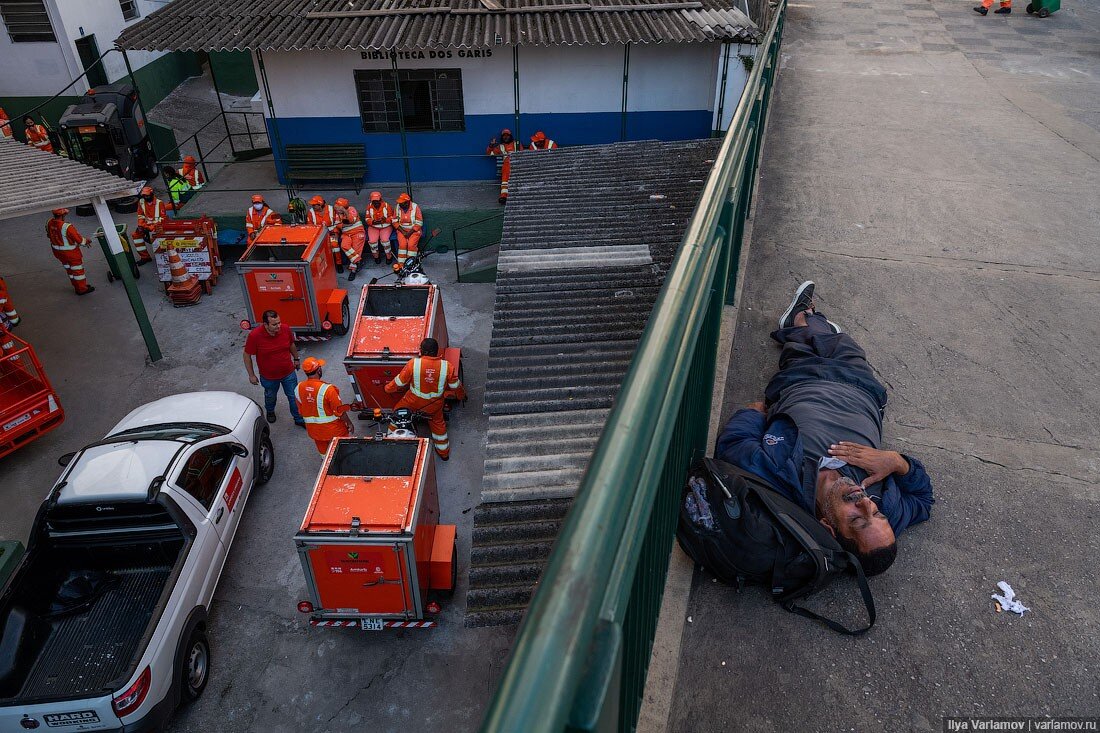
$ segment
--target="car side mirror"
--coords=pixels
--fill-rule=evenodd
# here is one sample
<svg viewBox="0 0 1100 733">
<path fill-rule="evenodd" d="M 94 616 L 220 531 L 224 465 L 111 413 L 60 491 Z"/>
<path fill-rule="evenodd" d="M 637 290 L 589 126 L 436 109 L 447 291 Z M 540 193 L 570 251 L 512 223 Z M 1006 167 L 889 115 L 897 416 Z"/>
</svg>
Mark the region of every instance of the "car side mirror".
<svg viewBox="0 0 1100 733">
<path fill-rule="evenodd" d="M 241 458 L 245 458 L 248 457 L 249 453 L 248 449 L 244 446 L 240 444 L 236 443 L 229 443 L 230 449 L 235 455 Z"/>
<path fill-rule="evenodd" d="M 450 249 L 447 244 L 439 244 L 434 247 L 434 251 L 438 254 L 443 254 L 447 253 Z"/>
<path fill-rule="evenodd" d="M 58 464 L 62 467 L 67 467 L 71 462 L 76 455 L 76 452 L 70 452 L 61 456 L 58 460 Z"/>
</svg>

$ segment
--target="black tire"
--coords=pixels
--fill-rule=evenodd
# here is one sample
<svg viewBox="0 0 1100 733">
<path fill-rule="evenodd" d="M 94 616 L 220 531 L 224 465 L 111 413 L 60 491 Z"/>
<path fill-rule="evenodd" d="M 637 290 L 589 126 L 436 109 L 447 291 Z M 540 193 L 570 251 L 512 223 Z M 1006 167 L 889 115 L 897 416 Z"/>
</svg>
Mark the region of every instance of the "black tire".
<svg viewBox="0 0 1100 733">
<path fill-rule="evenodd" d="M 350 317 L 350 309 L 348 299 L 346 298 L 342 301 L 341 310 L 342 323 L 336 324 L 334 323 L 331 330 L 334 335 L 341 336 L 346 335 L 349 329 Z"/>
<path fill-rule="evenodd" d="M 1034 9 L 1033 5 L 1029 3 L 1025 8 L 1025 12 L 1030 15 L 1034 13 Z"/>
<path fill-rule="evenodd" d="M 107 277 L 109 283 L 113 283 L 116 279 L 112 272 L 108 272 Z"/>
<path fill-rule="evenodd" d="M 95 215 L 95 211 L 94 207 L 90 204 L 82 204 L 74 207 L 76 214 L 80 216 L 87 217 Z"/>
<path fill-rule="evenodd" d="M 1038 17 L 1045 18 L 1049 17 L 1050 13 L 1049 9 L 1045 8 L 1038 9 Z"/>
<path fill-rule="evenodd" d="M 140 272 L 136 263 L 136 262 L 130 266 L 131 273 L 134 279 L 140 279 Z"/>
<path fill-rule="evenodd" d="M 211 658 L 209 643 L 203 630 L 197 627 L 192 632 L 184 651 L 181 661 L 180 677 L 181 703 L 186 705 L 195 702 L 202 694 L 208 684 Z"/>
<path fill-rule="evenodd" d="M 256 476 L 255 485 L 261 485 L 266 484 L 271 478 L 275 469 L 275 454 L 269 431 L 265 428 L 261 436 L 257 453 L 256 462 Z"/>
<path fill-rule="evenodd" d="M 112 210 L 118 213 L 132 213 L 136 212 L 138 204 L 138 196 L 126 196 L 120 198 L 114 199 L 108 202 Z"/>
</svg>

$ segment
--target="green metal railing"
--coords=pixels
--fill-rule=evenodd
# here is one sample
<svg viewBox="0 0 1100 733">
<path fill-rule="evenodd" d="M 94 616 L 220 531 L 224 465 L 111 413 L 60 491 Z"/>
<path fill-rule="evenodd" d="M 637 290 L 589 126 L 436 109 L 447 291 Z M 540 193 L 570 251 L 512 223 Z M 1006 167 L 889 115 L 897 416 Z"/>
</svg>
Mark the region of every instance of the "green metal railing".
<svg viewBox="0 0 1100 733">
<path fill-rule="evenodd" d="M 785 13 L 785 0 L 779 1 L 747 85 L 640 343 L 513 647 L 512 654 L 482 724 L 483 733 L 550 731 L 633 731 L 638 718 L 676 524 L 681 490 L 690 459 L 705 453 L 722 309 L 734 296 L 741 245 L 778 58 Z"/>
</svg>

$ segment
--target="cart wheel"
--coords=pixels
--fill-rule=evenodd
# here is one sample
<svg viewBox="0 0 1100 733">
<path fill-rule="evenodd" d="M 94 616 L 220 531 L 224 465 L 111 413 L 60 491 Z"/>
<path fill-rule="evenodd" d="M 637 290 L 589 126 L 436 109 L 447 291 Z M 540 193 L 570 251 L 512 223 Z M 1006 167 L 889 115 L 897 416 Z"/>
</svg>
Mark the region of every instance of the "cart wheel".
<svg viewBox="0 0 1100 733">
<path fill-rule="evenodd" d="M 1045 18 L 1049 17 L 1050 13 L 1049 9 L 1044 7 L 1039 9 L 1037 15 L 1041 18 Z"/>
<path fill-rule="evenodd" d="M 107 278 L 109 283 L 113 283 L 116 279 L 112 272 L 108 272 L 107 274 Z"/>
<path fill-rule="evenodd" d="M 374 416 L 368 411 L 360 411 L 357 415 L 357 419 L 364 421 L 371 420 Z"/>
<path fill-rule="evenodd" d="M 212 292 L 212 287 L 209 279 L 201 281 L 202 288 L 204 295 L 210 295 Z"/>
<path fill-rule="evenodd" d="M 1026 7 L 1025 9 L 1026 13 L 1030 15 L 1034 13 L 1034 8 L 1033 6 L 1030 2 Z"/>
<path fill-rule="evenodd" d="M 135 280 L 140 278 L 140 272 L 136 263 L 135 263 L 130 267 L 132 275 Z"/>
<path fill-rule="evenodd" d="M 334 323 L 331 330 L 334 335 L 343 336 L 348 332 L 350 319 L 350 313 L 349 302 L 347 298 L 342 301 L 341 314 L 342 322 L 338 324 Z"/>
</svg>

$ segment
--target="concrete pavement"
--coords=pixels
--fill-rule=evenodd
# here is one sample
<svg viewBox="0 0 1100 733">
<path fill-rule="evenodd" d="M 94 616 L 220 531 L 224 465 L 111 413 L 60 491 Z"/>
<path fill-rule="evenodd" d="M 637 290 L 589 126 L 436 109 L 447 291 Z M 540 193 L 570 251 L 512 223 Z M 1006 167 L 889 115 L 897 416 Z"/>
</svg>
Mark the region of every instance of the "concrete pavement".
<svg viewBox="0 0 1100 733">
<path fill-rule="evenodd" d="M 494 288 L 493 284 L 454 284 L 453 260 L 448 255 L 427 259 L 428 274 L 442 285 L 451 341 L 462 346 L 470 399 L 451 423 L 452 461 L 437 464 L 442 520 L 458 524 L 459 586 L 437 629 L 373 633 L 308 627 L 295 605 L 303 598 L 304 580 L 292 539 L 304 513 L 320 461 L 312 442 L 291 421 L 282 394 L 272 432 L 277 460 L 275 476 L 250 501 L 219 584 L 211 614 L 212 673 L 204 698 L 175 717 L 171 731 L 276 731 L 290 733 L 368 729 L 398 732 L 475 729 L 504 661 L 514 629 L 504 627 L 472 630 L 462 628 L 473 512 L 480 491 L 486 422 L 482 409 Z M 139 287 L 166 358 L 151 366 L 121 284 L 107 284 L 107 266 L 98 247 L 84 251 L 93 294 L 77 298 L 43 237 L 46 214 L 0 222 L 0 267 L 24 321 L 17 332 L 35 347 L 67 413 L 62 426 L 0 461 L 0 538 L 25 539 L 38 506 L 60 472 L 57 457 L 103 436 L 128 410 L 163 396 L 192 390 L 229 389 L 262 401 L 262 390 L 249 384 L 240 359 L 245 334 L 236 325 L 245 314 L 239 278 L 230 264 L 213 294 L 191 308 L 171 308 L 151 266 L 142 267 Z M 328 359 L 327 375 L 350 398 L 341 364 L 348 336 L 303 346 L 302 353 Z M 347 285 L 352 304 L 358 304 L 360 287 L 373 275 L 388 271 L 371 263 L 364 276 Z M 94 219 L 74 216 L 72 220 L 87 237 L 95 231 Z M 133 227 L 133 215 L 117 219 Z"/>
<path fill-rule="evenodd" d="M 1096 659 L 1100 650 L 1094 578 L 1100 547 L 1096 532 L 1100 473 L 1100 380 L 1098 376 L 1100 280 L 1100 5 L 1074 2 L 1045 21 L 1026 15 L 1021 1 L 1012 15 L 979 17 L 967 2 L 801 0 L 790 5 L 782 68 L 772 108 L 724 415 L 761 395 L 779 354 L 767 335 L 798 281 L 817 280 L 819 307 L 860 341 L 890 392 L 886 429 L 887 445 L 924 459 L 937 491 L 932 520 L 901 535 L 898 562 L 872 583 L 880 620 L 868 636 L 851 640 L 781 610 L 758 588 L 737 594 L 697 572 L 687 609 L 669 731 L 941 730 L 946 715 L 1099 715 Z M 851 583 L 837 582 L 807 605 L 856 623 L 858 598 Z M 1008 580 L 1033 610 L 1023 617 L 994 613 L 990 596 L 999 580 Z"/>
</svg>

